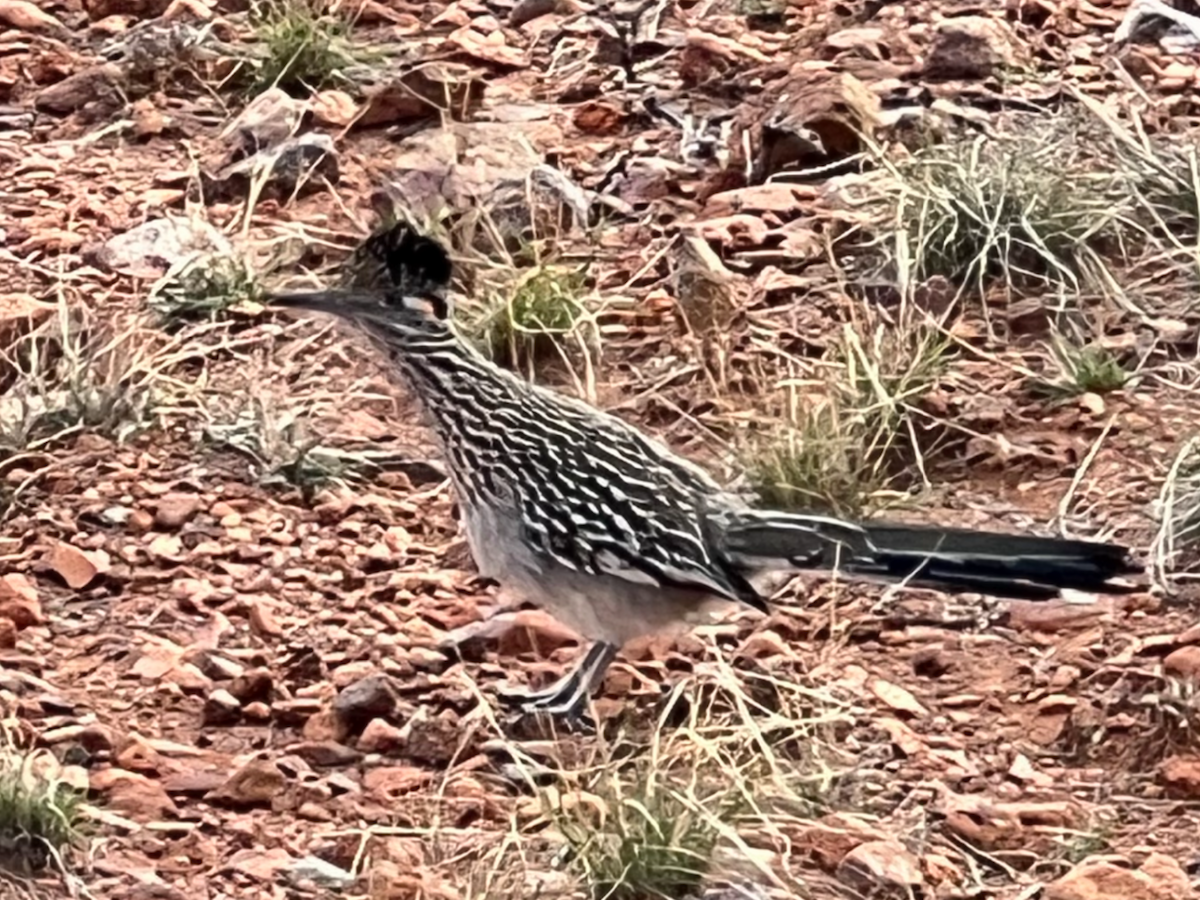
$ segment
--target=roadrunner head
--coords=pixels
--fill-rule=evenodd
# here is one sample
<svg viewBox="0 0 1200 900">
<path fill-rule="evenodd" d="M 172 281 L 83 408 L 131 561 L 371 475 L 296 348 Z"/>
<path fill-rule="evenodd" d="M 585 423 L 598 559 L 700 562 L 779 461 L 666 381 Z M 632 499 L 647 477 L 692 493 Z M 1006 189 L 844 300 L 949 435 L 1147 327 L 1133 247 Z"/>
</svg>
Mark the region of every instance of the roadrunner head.
<svg viewBox="0 0 1200 900">
<path fill-rule="evenodd" d="M 352 264 L 382 269 L 382 284 L 376 287 L 344 287 L 320 291 L 268 294 L 268 302 L 273 306 L 332 314 L 362 328 L 385 345 L 393 345 L 397 340 L 443 335 L 453 312 L 446 291 L 453 270 L 447 251 L 437 242 L 419 234 L 407 223 L 401 222 L 370 236 L 355 252 Z"/>
</svg>

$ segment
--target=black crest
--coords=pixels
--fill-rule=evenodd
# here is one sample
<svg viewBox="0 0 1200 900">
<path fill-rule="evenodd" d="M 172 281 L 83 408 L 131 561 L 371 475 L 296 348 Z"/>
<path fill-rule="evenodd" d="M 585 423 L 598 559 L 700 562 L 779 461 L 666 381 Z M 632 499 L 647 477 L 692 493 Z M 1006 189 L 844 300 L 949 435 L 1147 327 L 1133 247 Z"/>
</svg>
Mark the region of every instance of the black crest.
<svg viewBox="0 0 1200 900">
<path fill-rule="evenodd" d="M 449 284 L 452 273 L 452 263 L 446 250 L 439 242 L 418 233 L 408 222 L 401 221 L 373 234 L 364 241 L 359 251 L 385 267 L 392 287 L 397 293 L 411 296 L 438 295 Z"/>
</svg>

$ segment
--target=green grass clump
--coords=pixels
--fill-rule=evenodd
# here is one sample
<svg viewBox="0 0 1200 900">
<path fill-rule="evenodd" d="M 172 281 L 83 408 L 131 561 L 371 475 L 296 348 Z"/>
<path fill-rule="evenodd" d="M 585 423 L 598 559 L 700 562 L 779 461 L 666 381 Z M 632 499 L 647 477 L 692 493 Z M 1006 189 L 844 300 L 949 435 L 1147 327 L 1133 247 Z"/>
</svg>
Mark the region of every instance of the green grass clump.
<svg viewBox="0 0 1200 900">
<path fill-rule="evenodd" d="M 344 18 L 328 13 L 326 0 L 265 0 L 253 7 L 250 20 L 263 55 L 253 61 L 253 73 L 245 78 L 247 95 L 255 96 L 272 87 L 278 87 L 293 96 L 305 96 L 334 84 L 346 81 L 345 69 L 362 59 L 349 40 L 350 25 Z"/>
<path fill-rule="evenodd" d="M 242 259 L 224 256 L 214 256 L 197 261 L 172 278 L 167 279 L 153 291 L 147 305 L 161 316 L 164 327 L 173 328 L 187 322 L 209 322 L 217 320 L 227 311 L 242 304 L 263 302 L 264 292 L 249 265 Z"/>
<path fill-rule="evenodd" d="M 929 450 L 922 436 L 930 423 L 917 407 L 921 397 L 933 388 L 946 367 L 950 343 L 936 327 L 913 319 L 897 327 L 880 326 L 869 330 L 846 325 L 839 341 L 828 353 L 816 378 L 803 380 L 811 389 L 803 393 L 792 388 L 783 418 L 752 440 L 745 462 L 749 477 L 762 502 L 775 508 L 824 510 L 843 515 L 861 515 L 877 496 L 904 480 L 923 474 L 923 457 Z"/>
<path fill-rule="evenodd" d="M 515 279 L 501 288 L 490 311 L 485 314 L 474 330 L 485 350 L 493 359 L 513 368 L 528 364 L 553 348 L 557 342 L 571 333 L 587 312 L 582 299 L 585 287 L 585 276 L 582 271 L 554 265 L 538 265 L 519 273 Z"/>
<path fill-rule="evenodd" d="M 1124 387 L 1131 376 L 1112 352 L 1097 344 L 1075 344 L 1056 332 L 1049 344 L 1049 374 L 1035 381 L 1032 386 L 1039 394 L 1058 399 L 1066 399 L 1087 393 L 1104 394 L 1119 390 Z"/>
<path fill-rule="evenodd" d="M 52 771 L 58 765 L 50 756 L 48 760 L 39 755 L 28 753 L 17 747 L 8 729 L 0 728 L 0 865 L 14 873 L 24 875 L 46 868 L 50 863 L 62 860 L 64 853 L 77 844 L 83 835 L 82 822 L 83 793 L 45 772 Z M 48 761 L 53 765 L 42 767 L 38 763 Z"/>
</svg>

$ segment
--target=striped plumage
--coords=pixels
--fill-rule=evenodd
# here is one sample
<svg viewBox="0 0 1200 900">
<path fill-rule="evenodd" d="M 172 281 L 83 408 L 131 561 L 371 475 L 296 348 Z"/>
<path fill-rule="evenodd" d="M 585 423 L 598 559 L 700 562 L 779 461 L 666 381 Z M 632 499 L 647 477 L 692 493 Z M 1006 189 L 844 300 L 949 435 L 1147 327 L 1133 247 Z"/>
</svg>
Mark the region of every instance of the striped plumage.
<svg viewBox="0 0 1200 900">
<path fill-rule="evenodd" d="M 463 513 L 469 543 L 481 573 L 552 614 L 595 642 L 575 669 L 550 688 L 534 694 L 515 693 L 528 707 L 578 715 L 620 646 L 635 637 L 705 621 L 732 601 L 768 608 L 751 580 L 771 569 L 837 571 L 862 578 L 1038 598 L 1054 596 L 1062 589 L 1122 590 L 1111 578 L 1133 571 L 1124 548 L 1107 544 L 890 524 L 855 524 L 824 516 L 750 509 L 742 499 L 722 489 L 707 473 L 619 419 L 568 396 L 530 384 L 489 361 L 455 333 L 446 293 L 452 269 L 444 249 L 402 223 L 372 238 L 363 249 L 387 271 L 391 290 L 359 289 L 272 295 L 274 305 L 331 313 L 355 323 L 392 359 L 432 418 Z"/>
</svg>

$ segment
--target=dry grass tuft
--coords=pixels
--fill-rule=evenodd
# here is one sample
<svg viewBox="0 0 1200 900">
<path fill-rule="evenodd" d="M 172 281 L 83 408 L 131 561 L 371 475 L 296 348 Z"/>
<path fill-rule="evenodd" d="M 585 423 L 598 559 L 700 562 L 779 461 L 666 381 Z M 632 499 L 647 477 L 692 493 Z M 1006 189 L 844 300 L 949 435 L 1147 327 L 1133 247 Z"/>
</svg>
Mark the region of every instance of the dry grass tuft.
<svg viewBox="0 0 1200 900">
<path fill-rule="evenodd" d="M 1122 173 L 1130 195 L 1158 240 L 1182 249 L 1194 239 L 1200 219 L 1200 161 L 1194 142 L 1169 139 L 1175 135 L 1155 136 L 1150 134 L 1135 103 L 1125 99 L 1116 107 L 1100 103 L 1083 92 L 1072 90 L 1072 94 L 1107 131 L 1110 163 L 1114 169 Z"/>
<path fill-rule="evenodd" d="M 82 818 L 83 794 L 60 779 L 58 761 L 46 751 L 33 752 L 22 747 L 15 730 L 0 722 L 0 867 L 19 875 L 31 874 L 52 865 L 61 870 L 65 864 L 64 855 L 83 838 Z"/>
<path fill-rule="evenodd" d="M 1133 212 L 1121 176 L 1096 164 L 1101 149 L 1094 124 L 1066 114 L 1031 118 L 1026 132 L 954 140 L 924 148 L 900 164 L 886 163 L 884 198 L 895 219 L 883 242 L 910 261 L 912 277 L 919 282 L 940 275 L 962 288 L 984 296 L 997 283 L 1011 296 L 1065 286 L 1078 292 L 1092 270 L 1121 255 Z"/>
<path fill-rule="evenodd" d="M 1194 287 L 1200 272 L 1193 246 L 1200 195 L 1200 171 L 1194 151 L 1180 150 L 1174 142 L 1149 136 L 1136 109 L 1127 104 L 1119 111 L 1077 94 L 1078 105 L 1054 113 L 1014 115 L 998 121 L 993 132 L 955 137 L 924 147 L 898 161 L 877 149 L 878 172 L 863 181 L 865 208 L 873 209 L 869 257 L 878 274 L 903 286 L 942 277 L 955 286 L 957 300 L 974 296 L 990 328 L 992 300 L 1035 296 L 1071 298 L 1059 315 L 1091 301 L 1142 319 L 1163 314 L 1174 292 L 1165 283 Z M 1142 265 L 1154 269 L 1154 281 L 1117 277 L 1117 268 Z"/>
<path fill-rule="evenodd" d="M 798 827 L 846 801 L 853 759 L 838 748 L 852 721 L 852 707 L 827 691 L 791 674 L 737 671 L 721 662 L 712 670 L 680 682 L 664 701 L 650 732 L 618 730 L 616 736 L 590 738 L 581 762 L 558 768 L 550 785 L 530 779 L 549 839 L 586 896 L 627 900 L 691 896 L 712 885 L 768 884 L 781 890 L 796 889 L 778 864 Z"/>
<path fill-rule="evenodd" d="M 253 97 L 272 87 L 277 87 L 295 96 L 305 96 L 326 87 L 351 81 L 345 71 L 367 59 L 363 49 L 351 41 L 351 21 L 330 11 L 328 0 L 260 0 L 251 6 L 250 21 L 260 54 L 243 60 L 246 70 L 239 75 L 247 95 Z"/>
<path fill-rule="evenodd" d="M 856 516 L 877 505 L 886 492 L 913 487 L 911 473 L 915 471 L 923 480 L 924 458 L 936 448 L 928 433 L 930 420 L 919 411 L 920 399 L 934 387 L 945 370 L 951 345 L 941 328 L 910 308 L 904 310 L 895 326 L 872 320 L 844 325 L 838 341 L 809 377 L 790 377 L 781 387 L 785 406 L 774 427 L 754 439 L 745 460 L 749 476 L 763 502 L 778 508 L 820 509 Z"/>
<path fill-rule="evenodd" d="M 1184 573 L 1193 572 L 1200 561 L 1200 435 L 1192 435 L 1183 442 L 1170 467 L 1159 494 L 1156 506 L 1158 529 L 1151 546 L 1150 554 L 1157 582 L 1164 585 Z"/>
<path fill-rule="evenodd" d="M 244 403 L 224 411 L 228 414 L 208 421 L 202 432 L 203 439 L 215 446 L 234 450 L 251 461 L 251 474 L 265 486 L 285 485 L 297 488 L 309 500 L 321 489 L 335 483 L 362 480 L 368 465 L 366 460 L 322 445 L 321 438 L 309 429 L 313 417 L 311 404 L 302 401 L 291 403 L 277 395 L 265 392 L 244 398 Z"/>
<path fill-rule="evenodd" d="M 112 314 L 102 318 L 83 306 L 70 305 L 61 296 L 56 314 L 37 329 L 0 353 L 0 368 L 9 384 L 0 402 L 0 447 L 12 451 L 29 451 L 53 445 L 79 432 L 90 431 L 121 440 L 151 425 L 157 416 L 156 408 L 176 387 L 168 374 L 182 357 L 180 343 L 163 337 L 142 315 Z"/>
</svg>

